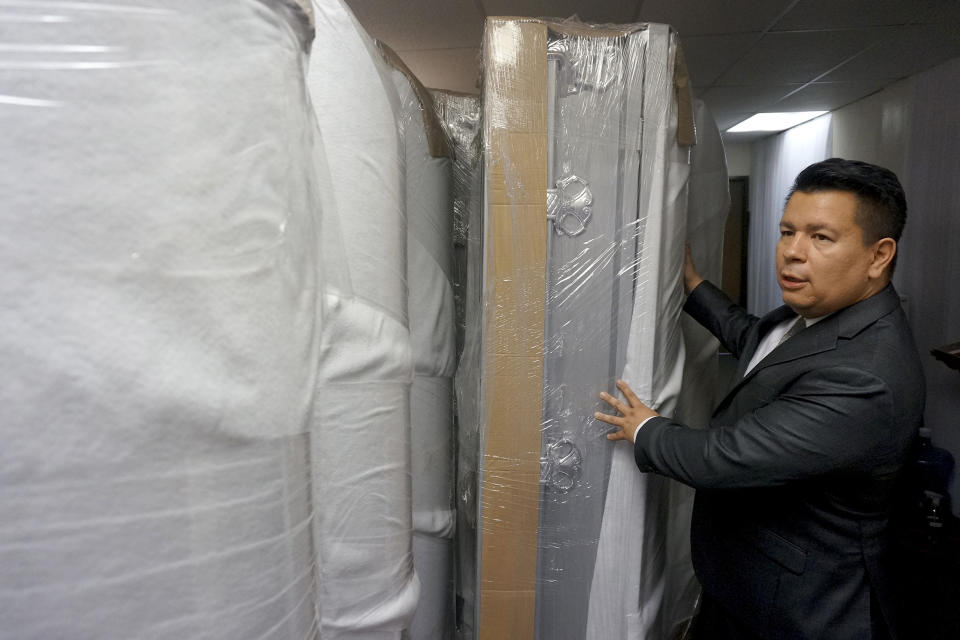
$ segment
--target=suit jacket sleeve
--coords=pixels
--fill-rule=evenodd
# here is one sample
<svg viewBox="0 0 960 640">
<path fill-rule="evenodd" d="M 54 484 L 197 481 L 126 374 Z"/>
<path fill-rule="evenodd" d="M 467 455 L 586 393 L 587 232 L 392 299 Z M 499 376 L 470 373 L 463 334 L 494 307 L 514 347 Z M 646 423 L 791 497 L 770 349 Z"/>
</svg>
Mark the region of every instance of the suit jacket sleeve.
<svg viewBox="0 0 960 640">
<path fill-rule="evenodd" d="M 749 314 L 741 307 L 732 302 L 721 290 L 708 281 L 704 281 L 689 295 L 683 309 L 715 336 L 734 357 L 741 358 L 750 328 L 758 322 L 758 317 Z"/>
<path fill-rule="evenodd" d="M 883 448 L 895 442 L 892 393 L 884 382 L 872 374 L 855 368 L 838 366 L 806 373 L 770 402 L 741 417 L 732 426 L 716 425 L 707 430 L 693 429 L 663 417 L 652 418 L 639 432 L 634 447 L 635 459 L 641 471 L 655 471 L 697 488 L 730 488 L 771 486 L 835 471 L 856 469 L 867 471 L 885 454 Z"/>
</svg>

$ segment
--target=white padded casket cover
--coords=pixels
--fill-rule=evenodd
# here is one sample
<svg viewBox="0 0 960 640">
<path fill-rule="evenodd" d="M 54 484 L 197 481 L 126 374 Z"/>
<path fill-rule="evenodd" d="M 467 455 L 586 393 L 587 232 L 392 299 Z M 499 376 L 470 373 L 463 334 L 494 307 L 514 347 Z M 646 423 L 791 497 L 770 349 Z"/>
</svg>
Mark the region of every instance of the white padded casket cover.
<svg viewBox="0 0 960 640">
<path fill-rule="evenodd" d="M 695 102 L 696 144 L 689 153 L 674 142 L 677 112 L 674 108 L 659 115 L 662 135 L 646 137 L 646 146 L 652 156 L 665 159 L 663 173 L 654 173 L 647 191 L 649 207 L 662 210 L 663 237 L 659 251 L 647 256 L 652 262 L 639 267 L 649 275 L 639 278 L 644 283 L 659 281 L 661 293 L 655 297 L 657 307 L 635 308 L 635 322 L 623 375 L 643 399 L 660 411 L 695 425 L 704 425 L 709 418 L 715 378 L 717 341 L 680 310 L 683 300 L 677 279 L 682 270 L 685 239 L 690 245 L 697 266 L 707 278 L 718 278 L 724 225 L 729 204 L 724 155 L 717 127 L 701 102 Z M 677 638 L 692 616 L 699 591 L 689 554 L 689 521 L 694 494 L 691 488 L 652 474 L 637 474 L 631 448 L 624 445 L 615 450 L 591 599 L 591 613 L 588 638 L 622 637 L 629 640 Z M 656 333 L 659 337 L 651 346 L 640 331 L 659 318 L 661 326 Z M 647 384 L 659 390 L 652 396 Z M 657 27 L 651 24 L 653 38 Z"/>
<path fill-rule="evenodd" d="M 400 127 L 405 155 L 406 178 L 408 302 L 414 369 L 411 391 L 411 446 L 413 533 L 412 549 L 415 569 L 421 584 L 420 598 L 410 628 L 410 640 L 442 640 L 452 637 L 454 625 L 453 564 L 453 540 L 455 521 L 453 509 L 454 477 L 453 414 L 453 374 L 455 366 L 455 324 L 452 279 L 452 239 L 451 158 L 431 156 L 425 119 L 435 126 L 430 134 L 443 136 L 431 104 L 421 105 L 421 98 L 431 100 L 424 89 L 418 97 L 416 81 L 397 68 L 391 73 L 401 101 Z"/>
<path fill-rule="evenodd" d="M 419 589 L 411 557 L 412 518 L 411 505 L 409 395 L 413 368 L 407 316 L 405 184 L 403 155 L 397 124 L 401 105 L 387 65 L 346 5 L 339 0 L 314 1 L 315 36 L 307 82 L 323 138 L 324 153 L 319 169 L 324 215 L 336 219 L 344 255 L 342 265 L 325 262 L 326 268 L 344 275 L 327 281 L 317 400 L 311 422 L 318 590 L 323 639 L 398 639 L 416 608 Z"/>
<path fill-rule="evenodd" d="M 316 632 L 307 429 L 317 365 L 316 197 L 312 164 L 314 123 L 303 87 L 305 53 L 311 33 L 306 16 L 293 2 L 244 0 L 121 2 L 0 1 L 0 124 L 5 139 L 0 151 L 0 226 L 0 359 L 5 369 L 0 388 L 0 636 L 12 638 L 310 638 Z"/>
<path fill-rule="evenodd" d="M 677 108 L 672 82 L 676 51 L 675 38 L 664 25 L 649 25 L 648 68 L 672 71 L 650 74 L 645 81 L 644 126 L 639 207 L 645 215 L 643 246 L 636 260 L 635 269 L 636 292 L 625 364 L 621 376 L 646 404 L 667 415 L 673 414 L 681 387 L 684 365 L 684 347 L 680 321 L 683 293 L 679 280 L 683 262 L 689 170 L 688 151 L 677 144 Z M 654 475 L 638 473 L 629 444 L 620 443 L 614 448 L 591 593 L 587 638 L 623 637 L 632 640 L 665 638 L 663 614 L 671 577 L 666 570 L 665 544 L 675 534 L 669 526 L 672 510 L 669 481 Z"/>
</svg>

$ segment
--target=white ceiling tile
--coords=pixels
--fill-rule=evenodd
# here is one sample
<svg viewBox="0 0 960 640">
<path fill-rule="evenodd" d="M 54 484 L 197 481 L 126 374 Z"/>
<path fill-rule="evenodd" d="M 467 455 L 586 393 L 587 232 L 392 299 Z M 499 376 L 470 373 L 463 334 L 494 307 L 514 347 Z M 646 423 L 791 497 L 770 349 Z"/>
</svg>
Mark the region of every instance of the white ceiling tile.
<svg viewBox="0 0 960 640">
<path fill-rule="evenodd" d="M 438 88 L 469 93 L 479 93 L 480 48 L 431 50 L 415 50 L 397 53 L 423 85 L 429 88 Z"/>
<path fill-rule="evenodd" d="M 575 15 L 584 22 L 599 23 L 628 23 L 634 21 L 639 0 L 479 0 L 480 5 L 486 10 L 487 15 L 547 17 L 568 18 Z"/>
<path fill-rule="evenodd" d="M 946 23 L 927 25 L 915 25 L 898 30 L 888 39 L 851 60 L 822 80 L 837 80 L 852 81 L 870 79 L 896 80 L 932 67 L 949 59 L 960 56 L 960 25 Z"/>
<path fill-rule="evenodd" d="M 834 110 L 867 96 L 881 89 L 884 84 L 881 80 L 871 82 L 837 82 L 815 83 L 808 85 L 777 103 L 772 111 L 795 111 Z"/>
<path fill-rule="evenodd" d="M 916 22 L 930 22 L 948 5 L 957 6 L 956 2 L 940 0 L 803 0 L 794 7 L 775 25 L 774 30 L 831 29 L 847 27 L 883 26 L 905 25 Z"/>
<path fill-rule="evenodd" d="M 568 18 L 577 13 L 577 3 L 573 0 L 480 0 L 479 3 L 488 16 L 525 16 L 533 18 Z"/>
<path fill-rule="evenodd" d="M 647 0 L 642 4 L 639 19 L 644 21 L 670 23 L 684 37 L 688 36 L 754 32 L 764 31 L 794 0 L 726 0 L 722 2 L 698 0 Z"/>
<path fill-rule="evenodd" d="M 736 125 L 753 115 L 753 112 L 715 112 L 711 109 L 718 127 L 721 132 Z"/>
<path fill-rule="evenodd" d="M 930 0 L 936 6 L 929 14 L 925 14 L 924 19 L 916 21 L 919 23 L 930 24 L 939 24 L 952 25 L 955 29 L 960 28 L 960 3 L 955 0 Z"/>
<path fill-rule="evenodd" d="M 584 21 L 593 21 L 592 12 L 596 11 L 597 20 L 602 22 L 623 23 L 631 23 L 636 22 L 637 10 L 642 1 L 638 0 L 594 0 L 590 2 L 576 2 L 585 8 L 579 8 L 575 11 Z"/>
<path fill-rule="evenodd" d="M 768 33 L 740 60 L 718 79 L 717 83 L 727 85 L 755 85 L 773 82 L 790 83 L 804 83 L 814 80 L 873 44 L 889 38 L 892 30 L 884 27 L 866 29 L 831 31 L 789 32 Z"/>
<path fill-rule="evenodd" d="M 714 83 L 718 77 L 744 55 L 759 38 L 759 34 L 738 34 L 731 35 L 697 36 L 681 37 L 681 42 L 690 75 L 695 85 L 708 86 Z"/>
<path fill-rule="evenodd" d="M 567 17 L 576 14 L 586 22 L 612 22 L 651 21 L 671 24 L 679 31 L 695 86 L 709 88 L 700 92 L 720 120 L 742 118 L 777 104 L 832 104 L 855 97 L 858 92 L 910 75 L 960 55 L 960 0 L 456 0 L 345 0 L 370 34 L 395 49 L 427 86 L 476 93 L 484 15 L 513 15 Z M 786 99 L 788 93 L 815 79 L 817 83 Z M 888 26 L 913 21 L 912 26 Z"/>
<path fill-rule="evenodd" d="M 578 8 L 576 2 L 572 0 L 479 0 L 479 4 L 485 11 L 487 16 L 512 16 L 545 17 L 567 18 L 577 13 Z"/>
<path fill-rule="evenodd" d="M 384 42 L 396 51 L 416 49 L 466 47 L 477 47 L 481 43 L 484 21 L 483 17 L 472 0 L 345 0 L 358 20 L 373 37 Z"/>
<path fill-rule="evenodd" d="M 803 86 L 799 84 L 792 85 L 754 86 L 716 86 L 709 89 L 700 96 L 714 112 L 754 113 L 761 111 L 773 111 L 781 99 Z"/>
</svg>

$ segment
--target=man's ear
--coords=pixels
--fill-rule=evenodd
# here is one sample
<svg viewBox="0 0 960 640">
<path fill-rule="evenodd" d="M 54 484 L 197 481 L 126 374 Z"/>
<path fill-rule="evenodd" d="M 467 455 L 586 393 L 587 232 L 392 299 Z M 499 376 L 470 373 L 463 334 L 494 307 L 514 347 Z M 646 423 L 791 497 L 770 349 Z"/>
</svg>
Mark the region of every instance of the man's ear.
<svg viewBox="0 0 960 640">
<path fill-rule="evenodd" d="M 887 237 L 879 240 L 873 247 L 873 259 L 868 270 L 868 274 L 871 278 L 878 279 L 889 273 L 888 268 L 896 254 L 897 250 L 897 242 L 891 238 Z"/>
</svg>

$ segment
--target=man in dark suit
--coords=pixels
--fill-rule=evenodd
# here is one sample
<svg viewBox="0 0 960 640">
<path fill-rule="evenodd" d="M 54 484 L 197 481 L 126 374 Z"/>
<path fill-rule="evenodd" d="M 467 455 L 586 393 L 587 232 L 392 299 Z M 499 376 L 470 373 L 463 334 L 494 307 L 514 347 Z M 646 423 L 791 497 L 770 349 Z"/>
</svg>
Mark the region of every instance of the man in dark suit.
<svg viewBox="0 0 960 640">
<path fill-rule="evenodd" d="M 921 421 L 925 389 L 918 355 L 898 296 L 890 282 L 907 209 L 903 191 L 895 175 L 886 169 L 860 162 L 832 159 L 809 166 L 797 178 L 781 218 L 776 270 L 785 305 L 759 319 L 732 303 L 718 288 L 700 278 L 688 256 L 684 277 L 688 298 L 684 309 L 714 334 L 741 363 L 731 390 L 717 407 L 707 429 L 691 428 L 659 415 L 642 403 L 623 381 L 617 383 L 627 402 L 600 394 L 620 415 L 596 414 L 596 418 L 619 428 L 607 438 L 633 440 L 638 468 L 671 477 L 697 489 L 691 531 L 693 565 L 704 590 L 695 631 L 696 639 L 867 639 L 893 636 L 891 581 L 885 565 L 886 532 L 896 484 Z"/>
</svg>

